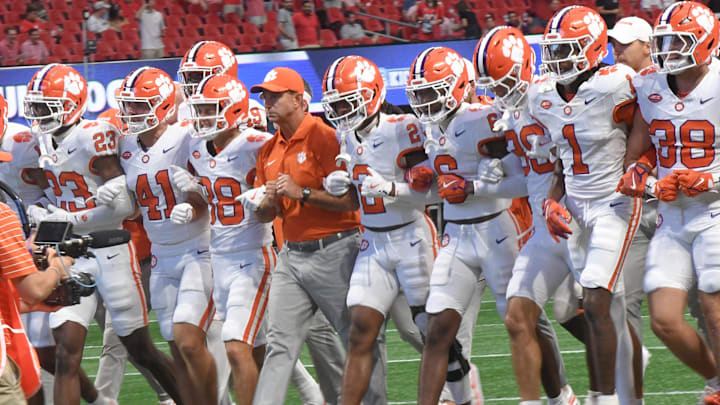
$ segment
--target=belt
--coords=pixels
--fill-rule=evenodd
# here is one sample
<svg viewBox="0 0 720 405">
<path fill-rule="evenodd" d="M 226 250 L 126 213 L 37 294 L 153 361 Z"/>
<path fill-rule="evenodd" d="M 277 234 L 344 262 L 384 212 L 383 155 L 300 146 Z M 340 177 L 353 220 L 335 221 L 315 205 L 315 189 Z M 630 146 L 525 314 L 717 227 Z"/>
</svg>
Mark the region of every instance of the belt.
<svg viewBox="0 0 720 405">
<path fill-rule="evenodd" d="M 285 244 L 289 250 L 303 252 L 307 253 L 316 251 L 344 238 L 360 232 L 358 228 L 339 232 L 320 239 L 296 242 L 290 241 L 286 241 Z"/>
<path fill-rule="evenodd" d="M 384 227 L 376 227 L 364 226 L 365 228 L 374 232 L 388 232 L 401 228 L 410 224 L 414 222 L 415 221 L 410 222 L 392 226 Z"/>
<path fill-rule="evenodd" d="M 461 224 L 475 224 L 485 222 L 490 220 L 500 215 L 503 211 L 501 211 L 496 213 L 485 216 L 468 219 L 456 220 L 447 220 L 447 222 L 463 225 Z"/>
</svg>

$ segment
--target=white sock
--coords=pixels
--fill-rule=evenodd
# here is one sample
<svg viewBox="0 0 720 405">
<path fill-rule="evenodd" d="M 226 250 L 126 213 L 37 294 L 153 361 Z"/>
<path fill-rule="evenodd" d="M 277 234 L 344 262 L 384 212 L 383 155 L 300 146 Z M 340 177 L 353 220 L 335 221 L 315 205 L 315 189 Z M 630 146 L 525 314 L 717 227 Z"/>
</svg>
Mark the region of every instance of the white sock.
<svg viewBox="0 0 720 405">
<path fill-rule="evenodd" d="M 716 391 L 720 390 L 720 381 L 717 376 L 715 376 L 705 381 L 706 386 L 710 387 Z"/>
<path fill-rule="evenodd" d="M 520 400 L 519 405 L 542 405 L 542 401 L 540 400 L 529 400 L 527 401 L 521 401 Z"/>
<path fill-rule="evenodd" d="M 618 395 L 615 394 L 611 395 L 601 395 L 597 396 L 595 400 L 597 405 L 619 405 L 619 401 L 617 396 Z"/>
<path fill-rule="evenodd" d="M 98 396 L 95 401 L 89 403 L 89 405 L 109 405 L 113 404 L 113 401 L 109 398 L 106 397 L 101 394 L 98 393 Z"/>
</svg>

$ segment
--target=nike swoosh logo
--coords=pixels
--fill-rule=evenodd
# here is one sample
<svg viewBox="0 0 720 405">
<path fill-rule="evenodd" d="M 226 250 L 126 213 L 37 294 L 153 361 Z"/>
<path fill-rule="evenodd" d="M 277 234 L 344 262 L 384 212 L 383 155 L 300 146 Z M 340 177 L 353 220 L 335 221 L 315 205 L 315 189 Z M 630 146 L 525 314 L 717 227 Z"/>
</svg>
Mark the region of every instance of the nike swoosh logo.
<svg viewBox="0 0 720 405">
<path fill-rule="evenodd" d="M 443 186 L 443 187 L 447 187 L 457 182 L 457 180 L 453 180 L 449 182 L 446 182 Z"/>
<path fill-rule="evenodd" d="M 595 97 L 591 99 L 587 99 L 584 101 L 586 106 L 587 105 L 589 104 L 597 98 L 598 97 Z"/>
<path fill-rule="evenodd" d="M 718 216 L 719 214 L 720 216 L 720 212 L 715 212 L 717 213 L 712 213 L 710 214 L 711 218 L 714 218 Z"/>
<path fill-rule="evenodd" d="M 622 202 L 613 202 L 609 204 L 610 206 L 611 207 L 615 207 L 620 205 L 624 203 Z"/>
<path fill-rule="evenodd" d="M 463 131 L 456 131 L 455 133 L 455 137 L 459 137 L 460 136 L 466 132 L 466 130 L 461 130 Z"/>
<path fill-rule="evenodd" d="M 171 150 L 174 149 L 174 146 L 166 149 L 163 149 L 163 153 L 166 153 Z"/>
<path fill-rule="evenodd" d="M 246 263 L 248 264 L 242 264 L 240 265 L 240 269 L 242 269 L 246 267 L 251 265 L 251 263 Z"/>
<path fill-rule="evenodd" d="M 68 155 L 73 153 L 77 148 L 72 148 L 74 149 L 67 149 L 67 153 Z"/>
<path fill-rule="evenodd" d="M 196 253 L 197 255 L 201 255 L 206 253 L 210 250 L 206 249 L 204 250 L 197 250 Z"/>
<path fill-rule="evenodd" d="M 508 238 L 508 236 L 506 236 L 500 239 L 496 239 L 496 244 L 500 244 Z"/>
<path fill-rule="evenodd" d="M 383 141 L 379 142 L 374 142 L 373 144 L 373 148 L 375 148 L 383 144 L 385 142 Z"/>
<path fill-rule="evenodd" d="M 277 159 L 270 161 L 265 165 L 268 166 L 269 166 L 273 164 Z"/>
<path fill-rule="evenodd" d="M 229 162 L 234 160 L 238 158 L 238 156 L 234 156 L 232 157 L 228 157 L 227 161 Z"/>
<path fill-rule="evenodd" d="M 370 187 L 370 189 L 374 189 L 378 187 L 380 185 L 376 184 L 372 184 L 374 185 L 370 185 L 369 189 Z"/>
<path fill-rule="evenodd" d="M 418 240 L 413 242 L 412 240 L 410 243 L 411 247 L 414 247 L 415 246 L 423 240 L 421 239 Z"/>
<path fill-rule="evenodd" d="M 708 98 L 703 100 L 703 99 L 700 100 L 700 104 L 704 104 L 709 101 L 713 99 L 715 97 L 712 97 Z"/>
<path fill-rule="evenodd" d="M 550 143 L 552 141 L 545 141 L 547 142 L 539 143 L 538 146 L 544 146 Z"/>
<path fill-rule="evenodd" d="M 107 255 L 107 260 L 111 260 L 119 255 L 119 253 L 117 254 L 111 255 Z"/>
</svg>

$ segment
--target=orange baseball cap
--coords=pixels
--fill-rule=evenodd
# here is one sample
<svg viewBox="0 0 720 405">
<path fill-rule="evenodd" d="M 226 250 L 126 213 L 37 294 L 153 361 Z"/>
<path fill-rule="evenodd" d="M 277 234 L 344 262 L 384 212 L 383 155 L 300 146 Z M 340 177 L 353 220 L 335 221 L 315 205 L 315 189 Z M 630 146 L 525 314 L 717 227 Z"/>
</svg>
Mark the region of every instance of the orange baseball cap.
<svg viewBox="0 0 720 405">
<path fill-rule="evenodd" d="M 250 89 L 251 93 L 258 93 L 264 90 L 272 92 L 278 92 L 293 91 L 302 94 L 304 91 L 304 83 L 302 77 L 295 71 L 289 68 L 283 67 L 277 67 L 267 73 L 262 84 L 252 86 Z"/>
</svg>

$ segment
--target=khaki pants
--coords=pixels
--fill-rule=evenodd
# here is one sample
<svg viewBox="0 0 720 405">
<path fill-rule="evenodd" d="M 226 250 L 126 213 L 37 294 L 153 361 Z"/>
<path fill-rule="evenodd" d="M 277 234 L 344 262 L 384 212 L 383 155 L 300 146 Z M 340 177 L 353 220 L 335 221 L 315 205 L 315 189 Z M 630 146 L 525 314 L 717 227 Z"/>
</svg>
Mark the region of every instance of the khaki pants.
<svg viewBox="0 0 720 405">
<path fill-rule="evenodd" d="M 8 357 L 6 357 L 7 362 L 2 374 L 0 377 L 0 405 L 8 405 L 27 404 L 26 399 L 20 383 L 20 370 L 14 361 Z"/>
<path fill-rule="evenodd" d="M 144 59 L 156 59 L 163 58 L 165 54 L 164 50 L 164 46 L 163 48 L 153 49 L 142 49 L 141 52 L 141 58 Z"/>
</svg>

